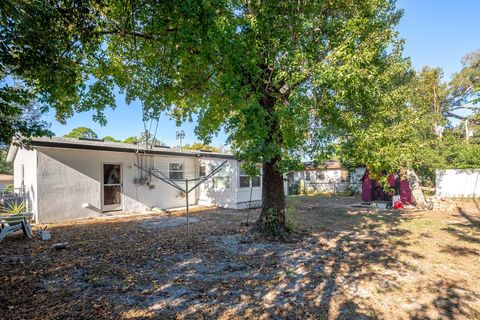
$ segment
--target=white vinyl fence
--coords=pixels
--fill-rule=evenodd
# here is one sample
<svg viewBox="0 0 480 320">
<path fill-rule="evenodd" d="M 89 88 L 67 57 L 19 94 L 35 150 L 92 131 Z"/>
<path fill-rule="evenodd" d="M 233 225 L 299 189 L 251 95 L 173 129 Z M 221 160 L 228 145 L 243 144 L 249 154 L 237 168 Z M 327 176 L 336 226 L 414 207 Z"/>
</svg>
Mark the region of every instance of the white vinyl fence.
<svg viewBox="0 0 480 320">
<path fill-rule="evenodd" d="M 472 197 L 476 198 L 480 197 L 480 169 L 448 169 L 444 170 L 436 170 L 436 194 L 440 196 L 453 197 Z"/>
</svg>

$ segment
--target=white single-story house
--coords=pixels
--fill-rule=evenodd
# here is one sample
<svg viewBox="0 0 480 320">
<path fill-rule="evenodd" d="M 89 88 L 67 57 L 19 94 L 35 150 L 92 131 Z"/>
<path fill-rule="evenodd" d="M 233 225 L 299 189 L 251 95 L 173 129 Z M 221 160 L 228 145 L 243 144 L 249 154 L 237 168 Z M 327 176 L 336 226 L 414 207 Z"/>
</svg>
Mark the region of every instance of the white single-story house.
<svg viewBox="0 0 480 320">
<path fill-rule="evenodd" d="M 311 193 L 320 192 L 329 192 L 333 193 L 340 192 L 344 192 L 350 189 L 360 192 L 361 190 L 361 180 L 366 168 L 357 168 L 353 170 L 348 170 L 344 167 L 342 165 L 340 161 L 328 161 L 321 164 L 314 164 L 311 162 L 304 163 L 304 169 L 302 170 L 292 171 L 288 173 L 288 178 L 290 193 L 301 192 Z"/>
<path fill-rule="evenodd" d="M 157 176 L 162 175 L 171 179 L 189 179 L 207 175 L 226 160 L 226 163 L 217 174 L 190 193 L 189 204 L 216 205 L 227 208 L 242 209 L 250 205 L 257 206 L 261 203 L 261 176 L 251 179 L 243 174 L 239 161 L 230 154 L 201 151 L 184 151 L 158 146 L 146 149 L 138 145 L 104 141 L 96 139 L 83 139 L 52 137 L 32 138 L 28 149 L 11 144 L 6 160 L 14 162 L 14 187 L 23 190 L 36 222 L 48 223 L 102 216 L 105 212 L 116 211 L 139 213 L 157 209 L 177 208 L 185 206 L 185 194 L 147 172 L 153 169 Z M 186 182 L 175 181 L 183 188 Z M 190 182 L 189 187 L 196 183 Z"/>
<path fill-rule="evenodd" d="M 13 185 L 13 181 L 14 179 L 13 175 L 4 174 L 0 174 L 0 191 L 6 189 L 8 185 Z"/>
</svg>

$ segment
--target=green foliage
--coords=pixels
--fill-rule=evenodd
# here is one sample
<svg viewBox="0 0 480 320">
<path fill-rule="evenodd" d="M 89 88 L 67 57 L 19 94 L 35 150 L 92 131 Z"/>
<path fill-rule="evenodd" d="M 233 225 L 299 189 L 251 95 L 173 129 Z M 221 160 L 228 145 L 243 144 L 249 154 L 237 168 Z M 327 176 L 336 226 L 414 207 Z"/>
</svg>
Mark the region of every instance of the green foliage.
<svg viewBox="0 0 480 320">
<path fill-rule="evenodd" d="M 142 132 L 140 136 L 137 141 L 144 144 L 154 145 L 158 145 L 165 146 L 166 144 L 155 137 L 150 133 L 148 131 L 146 132 Z"/>
<path fill-rule="evenodd" d="M 6 158 L 8 150 L 7 148 L 0 148 L 0 174 L 13 174 L 13 165 L 12 163 L 8 163 L 6 162 Z"/>
<path fill-rule="evenodd" d="M 98 138 L 97 134 L 91 129 L 86 127 L 78 127 L 74 129 L 69 133 L 65 135 L 64 136 L 64 137 L 73 138 L 94 138 L 94 139 Z"/>
<path fill-rule="evenodd" d="M 454 105 L 458 107 L 462 106 L 473 111 L 477 116 L 479 111 L 478 103 L 480 103 L 480 49 L 466 55 L 462 60 L 463 67 L 459 72 L 455 74 L 449 85 L 450 85 L 452 92 L 452 96 L 455 98 Z M 465 102 L 472 103 L 476 105 L 465 105 Z"/>
<path fill-rule="evenodd" d="M 96 119 L 104 124 L 103 109 L 114 106 L 113 84 L 126 94 L 127 102 L 138 100 L 143 104 L 145 121 L 166 112 L 179 123 L 199 118 L 195 133 L 207 145 L 220 130 L 224 130 L 235 154 L 251 166 L 261 163 L 272 172 L 266 178 L 276 181 L 263 185 L 278 190 L 282 171 L 297 164 L 306 156 L 317 158 L 326 157 L 334 152 L 338 137 L 359 136 L 359 132 L 397 106 L 400 99 L 397 93 L 407 67 L 402 55 L 402 44 L 395 29 L 401 16 L 394 0 L 270 1 L 131 1 L 128 5 L 119 1 L 75 1 L 57 0 L 25 2 L 15 6 L 12 0 L 2 12 L 2 22 L 6 23 L 1 41 L 10 49 L 2 60 L 9 73 L 18 77 L 37 90 L 37 95 L 57 111 L 57 119 L 62 121 L 76 111 L 97 110 Z M 274 214 L 283 215 L 283 206 L 276 201 L 268 201 L 269 205 L 279 204 Z M 262 208 L 264 213 L 274 208 Z"/>
<path fill-rule="evenodd" d="M 204 144 L 199 142 L 195 142 L 192 144 L 187 144 L 183 146 L 183 149 L 190 150 L 204 150 L 214 152 L 219 152 L 221 151 L 219 148 L 211 146 L 207 144 Z"/>
<path fill-rule="evenodd" d="M 32 92 L 18 85 L 12 86 L 2 83 L 4 72 L 1 68 L 0 62 L 0 145 L 7 145 L 11 143 L 14 138 L 18 140 L 24 140 L 33 135 L 49 135 L 53 134 L 48 129 L 48 124 L 40 119 L 43 111 L 38 105 L 34 99 Z"/>
<path fill-rule="evenodd" d="M 343 160 L 353 167 L 364 163 L 374 175 L 386 181 L 386 175 L 380 176 L 382 172 L 392 173 L 407 169 L 414 169 L 422 179 L 424 184 L 434 185 L 435 170 L 445 168 L 480 168 L 478 129 L 478 106 L 469 104 L 475 94 L 473 90 L 480 82 L 480 57 L 478 53 L 469 55 L 468 64 L 447 83 L 442 81 L 442 69 L 425 67 L 418 73 L 411 71 L 406 73 L 398 87 L 389 98 L 396 100 L 395 107 L 383 110 L 379 109 L 377 117 L 372 117 L 370 121 L 363 126 L 362 130 L 352 132 L 339 146 L 338 152 Z M 452 126 L 452 120 L 469 120 L 469 128 L 477 132 L 467 143 L 465 136 L 464 121 L 455 127 Z M 477 63 L 472 63 L 472 56 L 477 58 Z M 460 111 L 468 109 L 470 114 Z"/>
<path fill-rule="evenodd" d="M 14 75 L 36 90 L 36 95 L 57 111 L 57 119 L 63 121 L 75 111 L 96 110 L 96 120 L 104 123 L 103 110 L 107 107 L 114 107 L 113 84 L 126 94 L 127 102 L 139 99 L 144 107 L 146 118 L 153 118 L 164 110 L 179 122 L 190 120 L 196 114 L 199 120 L 195 133 L 207 143 L 222 128 L 227 132 L 228 138 L 238 156 L 252 163 L 275 162 L 281 170 L 300 159 L 306 152 L 317 157 L 333 150 L 330 146 L 336 135 L 346 134 L 375 114 L 377 109 L 389 102 L 382 98 L 396 84 L 395 78 L 402 69 L 401 44 L 394 29 L 401 15 L 394 7 L 394 1 L 382 0 L 299 2 L 206 1 L 202 2 L 178 1 L 169 3 L 148 1 L 141 5 L 133 0 L 131 7 L 116 1 L 56 1 L 23 2 L 18 6 L 9 1 L 2 12 L 2 18 L 5 25 L 1 38 L 12 50 L 5 52 L 3 60 L 8 75 Z"/>
<path fill-rule="evenodd" d="M 56 111 L 57 120 L 63 122 L 74 113 L 92 109 L 98 111 L 94 118 L 102 123 L 106 122 L 102 112 L 107 107 L 114 107 L 113 84 L 112 79 L 97 72 L 102 67 L 95 63 L 101 50 L 102 36 L 98 28 L 101 21 L 99 8 L 106 9 L 105 1 L 26 1 L 4 0 L 0 6 L 0 76 L 0 143 L 8 144 L 16 136 L 26 137 L 50 134 L 44 122 L 39 121 L 38 114 L 52 108 Z M 12 81 L 15 85 L 11 86 Z"/>
<path fill-rule="evenodd" d="M 153 136 L 152 134 L 146 134 L 143 131 L 140 137 L 134 136 L 128 137 L 121 142 L 126 143 L 131 143 L 129 144 L 137 143 L 146 144 L 147 142 L 147 136 L 148 138 L 148 143 L 151 147 L 151 145 L 155 145 L 166 146 L 166 144 Z"/>
<path fill-rule="evenodd" d="M 100 27 L 102 23 L 101 15 L 110 7 L 106 1 L 69 1 L 65 0 L 49 1 L 23 1 L 7 0 L 2 3 L 0 18 L 1 24 L 0 35 L 1 43 L 0 52 L 2 79 L 13 77 L 22 82 L 42 102 L 56 111 L 57 120 L 63 122 L 76 111 L 97 110 L 96 119 L 101 122 L 105 121 L 102 112 L 105 107 L 114 107 L 113 83 L 108 76 L 103 76 L 99 70 L 103 67 L 96 63 L 101 56 L 103 36 Z"/>
<path fill-rule="evenodd" d="M 23 201 L 13 201 L 8 203 L 4 209 L 4 211 L 6 214 L 10 214 L 12 215 L 25 213 L 27 209 L 26 203 Z"/>
<path fill-rule="evenodd" d="M 131 136 L 127 138 L 122 141 L 124 143 L 128 143 L 132 144 L 137 142 L 138 140 L 139 139 L 135 136 Z"/>
<path fill-rule="evenodd" d="M 279 237 L 284 237 L 285 235 L 283 228 L 279 225 L 278 220 L 280 219 L 279 214 L 280 213 L 276 212 L 273 208 L 268 208 L 265 215 L 265 223 L 263 227 L 264 229 L 263 231 L 267 234 L 274 235 L 272 236 Z"/>
<path fill-rule="evenodd" d="M 105 141 L 114 142 L 121 142 L 120 140 L 113 138 L 115 137 L 110 136 L 106 136 L 102 139 Z"/>
</svg>

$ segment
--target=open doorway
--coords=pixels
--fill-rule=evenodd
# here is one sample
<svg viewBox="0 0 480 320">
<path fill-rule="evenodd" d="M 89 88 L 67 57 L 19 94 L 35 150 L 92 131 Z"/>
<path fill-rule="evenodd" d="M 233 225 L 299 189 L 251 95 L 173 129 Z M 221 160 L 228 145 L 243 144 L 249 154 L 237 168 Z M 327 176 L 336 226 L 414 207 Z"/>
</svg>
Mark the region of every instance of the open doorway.
<svg viewBox="0 0 480 320">
<path fill-rule="evenodd" d="M 122 168 L 121 164 L 109 164 L 105 163 L 103 166 L 103 184 L 102 189 L 103 207 L 103 211 L 109 211 L 122 210 L 122 189 L 123 185 L 122 180 Z"/>
</svg>

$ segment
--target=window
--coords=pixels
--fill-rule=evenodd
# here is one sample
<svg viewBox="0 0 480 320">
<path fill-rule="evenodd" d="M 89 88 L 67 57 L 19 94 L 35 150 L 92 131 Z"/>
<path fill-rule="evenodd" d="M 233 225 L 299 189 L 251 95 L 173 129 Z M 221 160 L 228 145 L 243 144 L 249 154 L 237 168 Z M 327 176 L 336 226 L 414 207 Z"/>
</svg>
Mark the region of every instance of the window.
<svg viewBox="0 0 480 320">
<path fill-rule="evenodd" d="M 310 181 L 311 180 L 310 171 L 306 171 L 305 174 L 305 180 Z"/>
<path fill-rule="evenodd" d="M 252 186 L 255 187 L 260 187 L 261 183 L 261 179 L 260 175 L 256 176 L 252 179 Z"/>
<path fill-rule="evenodd" d="M 317 171 L 316 174 L 317 180 L 323 181 L 324 179 L 325 181 L 325 173 L 322 171 Z"/>
<path fill-rule="evenodd" d="M 252 180 L 243 170 L 240 170 L 239 178 L 239 182 L 240 188 L 246 188 L 250 187 L 250 180 L 252 184 L 252 187 L 260 187 L 261 185 L 261 176 L 259 175 L 255 176 Z"/>
<path fill-rule="evenodd" d="M 341 181 L 344 182 L 349 182 L 350 178 L 350 176 L 349 171 L 341 171 Z"/>
<path fill-rule="evenodd" d="M 199 169 L 199 177 L 205 177 L 206 175 L 206 168 L 205 164 L 200 164 Z"/>
<path fill-rule="evenodd" d="M 250 187 L 250 179 L 243 170 L 240 170 L 240 174 L 239 178 L 240 188 L 246 188 Z"/>
<path fill-rule="evenodd" d="M 169 166 L 169 178 L 172 179 L 184 179 L 183 163 L 170 163 Z"/>
<path fill-rule="evenodd" d="M 230 187 L 230 177 L 227 166 L 222 166 L 222 167 L 214 176 L 212 180 L 213 180 L 213 187 L 216 189 L 229 189 Z"/>
</svg>

